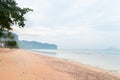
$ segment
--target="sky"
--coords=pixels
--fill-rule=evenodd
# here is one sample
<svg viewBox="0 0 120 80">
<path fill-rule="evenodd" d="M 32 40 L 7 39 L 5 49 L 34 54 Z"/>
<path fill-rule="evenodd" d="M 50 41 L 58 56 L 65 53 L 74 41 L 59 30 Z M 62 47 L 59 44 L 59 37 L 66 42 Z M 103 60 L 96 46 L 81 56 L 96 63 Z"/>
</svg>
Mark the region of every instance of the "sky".
<svg viewBox="0 0 120 80">
<path fill-rule="evenodd" d="M 32 1 L 28 0 L 16 0 L 19 6 L 24 7 L 28 7 L 34 10 L 33 12 L 30 12 L 26 15 L 25 16 L 27 20 L 25 23 L 26 23 L 26 27 L 20 29 L 16 27 L 14 32 L 19 35 L 19 39 L 22 40 L 36 41 L 57 44 L 59 49 L 74 49 L 78 50 L 91 49 L 104 49 L 113 48 L 120 49 L 120 4 L 120 0 L 36 0 Z"/>
</svg>

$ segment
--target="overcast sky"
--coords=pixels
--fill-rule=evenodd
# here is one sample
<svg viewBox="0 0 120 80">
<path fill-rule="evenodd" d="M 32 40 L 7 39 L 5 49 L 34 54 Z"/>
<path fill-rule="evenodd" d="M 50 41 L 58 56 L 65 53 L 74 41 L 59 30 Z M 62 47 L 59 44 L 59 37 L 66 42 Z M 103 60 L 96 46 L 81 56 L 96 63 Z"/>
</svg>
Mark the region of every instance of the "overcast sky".
<svg viewBox="0 0 120 80">
<path fill-rule="evenodd" d="M 21 29 L 16 29 L 15 32 L 19 35 L 19 39 L 22 40 L 26 40 L 33 41 L 31 40 L 43 42 L 54 43 L 58 45 L 59 49 L 99 49 L 116 48 L 120 48 L 120 0 L 32 0 L 34 1 L 26 0 L 16 0 L 20 7 L 28 7 L 33 9 L 34 11 L 35 12 L 31 12 L 26 15 L 27 20 L 25 28 Z"/>
</svg>

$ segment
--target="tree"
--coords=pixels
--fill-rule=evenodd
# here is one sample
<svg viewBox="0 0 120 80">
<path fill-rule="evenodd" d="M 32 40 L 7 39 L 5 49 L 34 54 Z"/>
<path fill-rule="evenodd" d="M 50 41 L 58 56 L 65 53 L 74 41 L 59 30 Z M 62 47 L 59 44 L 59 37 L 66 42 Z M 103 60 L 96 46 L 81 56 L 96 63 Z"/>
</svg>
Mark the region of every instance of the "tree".
<svg viewBox="0 0 120 80">
<path fill-rule="evenodd" d="M 7 41 L 5 45 L 5 47 L 10 48 L 18 48 L 17 42 L 15 41 Z"/>
<path fill-rule="evenodd" d="M 11 35 L 8 35 L 10 32 L 8 32 L 12 30 L 12 26 L 14 25 L 18 25 L 20 28 L 25 26 L 25 23 L 24 23 L 26 20 L 24 16 L 24 15 L 30 11 L 32 11 L 32 9 L 26 8 L 20 8 L 17 4 L 15 0 L 0 0 L 0 38 L 1 38 L 6 38 L 7 36 L 9 40 L 10 36 Z M 0 40 L 0 44 L 2 42 L 1 39 Z M 7 31 L 7 35 L 6 34 Z"/>
<path fill-rule="evenodd" d="M 12 30 L 11 26 L 16 25 L 18 25 L 20 27 L 24 27 L 25 25 L 24 21 L 26 21 L 26 18 L 25 20 L 24 15 L 28 12 L 33 10 L 28 8 L 23 8 L 23 9 L 16 5 L 18 4 L 13 0 L 0 0 L 0 30 Z"/>
<path fill-rule="evenodd" d="M 0 33 L 0 45 L 1 43 L 0 47 L 13 48 L 18 48 L 17 41 L 15 39 L 15 34 L 13 34 L 13 33 L 6 30 L 5 30 L 1 32 Z"/>
</svg>

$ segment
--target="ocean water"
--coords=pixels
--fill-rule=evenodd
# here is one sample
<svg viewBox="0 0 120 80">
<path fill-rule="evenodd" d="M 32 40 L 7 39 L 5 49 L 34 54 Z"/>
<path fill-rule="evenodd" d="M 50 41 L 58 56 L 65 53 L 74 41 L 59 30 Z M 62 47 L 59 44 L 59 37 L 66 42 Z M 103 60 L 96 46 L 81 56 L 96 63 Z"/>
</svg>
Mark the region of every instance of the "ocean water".
<svg viewBox="0 0 120 80">
<path fill-rule="evenodd" d="M 38 52 L 38 54 L 42 54 L 55 57 L 63 59 L 66 59 L 75 61 L 85 64 L 100 68 L 109 70 L 110 71 L 117 73 L 120 73 L 120 51 L 83 51 L 67 50 L 50 50 L 34 49 L 30 49 L 33 51 Z"/>
</svg>

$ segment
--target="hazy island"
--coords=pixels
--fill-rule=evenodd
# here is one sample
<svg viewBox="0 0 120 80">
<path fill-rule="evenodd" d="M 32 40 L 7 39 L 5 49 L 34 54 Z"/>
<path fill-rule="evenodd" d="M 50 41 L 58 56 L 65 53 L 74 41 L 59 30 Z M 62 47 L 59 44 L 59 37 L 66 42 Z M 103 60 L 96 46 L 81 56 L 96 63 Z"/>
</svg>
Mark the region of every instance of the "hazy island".
<svg viewBox="0 0 120 80">
<path fill-rule="evenodd" d="M 14 34 L 15 39 L 17 42 L 20 49 L 57 49 L 57 45 L 55 44 L 45 43 L 34 41 L 20 40 L 18 39 L 18 35 L 16 34 Z"/>
<path fill-rule="evenodd" d="M 55 44 L 43 43 L 35 41 L 29 41 L 21 40 L 23 41 L 19 41 L 18 44 L 19 44 L 19 48 L 26 49 L 57 49 L 57 45 Z"/>
</svg>

